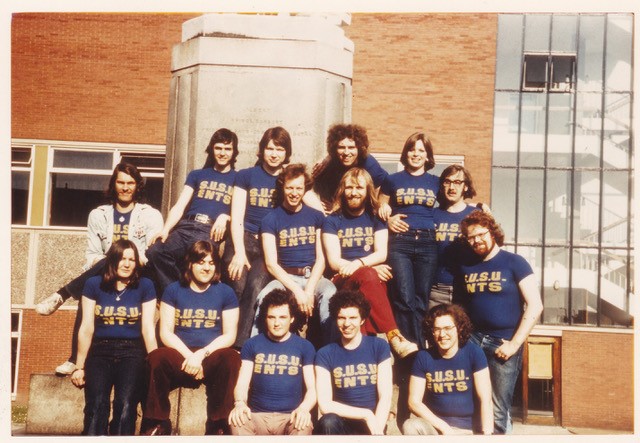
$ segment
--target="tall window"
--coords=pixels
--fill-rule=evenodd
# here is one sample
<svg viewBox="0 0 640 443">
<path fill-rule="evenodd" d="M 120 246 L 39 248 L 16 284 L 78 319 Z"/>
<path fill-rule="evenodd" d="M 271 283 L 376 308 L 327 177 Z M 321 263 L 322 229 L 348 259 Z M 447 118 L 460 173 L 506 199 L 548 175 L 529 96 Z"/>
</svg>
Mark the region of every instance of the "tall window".
<svg viewBox="0 0 640 443">
<path fill-rule="evenodd" d="M 20 340 L 21 322 L 22 318 L 21 311 L 12 311 L 11 314 L 11 388 L 12 398 L 15 398 L 17 387 L 17 379 L 18 375 L 17 371 L 19 354 Z"/>
<path fill-rule="evenodd" d="M 541 280 L 544 305 L 542 323 L 609 326 L 632 326 L 633 293 L 633 167 L 631 106 L 632 102 L 632 52 L 633 16 L 628 14 L 505 14 L 499 16 L 495 95 L 492 183 L 492 210 L 505 230 L 507 246 L 527 258 Z"/>
<path fill-rule="evenodd" d="M 28 216 L 28 209 L 30 182 L 32 169 L 33 155 L 33 149 L 31 146 L 25 147 L 17 147 L 12 147 L 11 154 L 11 160 L 12 164 L 11 173 L 12 192 L 11 193 L 12 211 L 11 224 L 27 224 Z"/>
</svg>

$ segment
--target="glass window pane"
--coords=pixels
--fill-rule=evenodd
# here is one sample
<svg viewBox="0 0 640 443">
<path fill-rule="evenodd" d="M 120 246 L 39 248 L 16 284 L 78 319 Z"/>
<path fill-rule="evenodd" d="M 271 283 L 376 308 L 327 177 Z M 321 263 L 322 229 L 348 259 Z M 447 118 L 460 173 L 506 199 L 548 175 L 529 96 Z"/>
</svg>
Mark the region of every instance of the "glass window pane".
<svg viewBox="0 0 640 443">
<path fill-rule="evenodd" d="M 13 333 L 17 333 L 19 332 L 20 318 L 20 314 L 16 312 L 12 312 L 11 315 L 11 332 Z"/>
<path fill-rule="evenodd" d="M 632 40 L 633 17 L 630 15 L 608 15 L 607 32 L 606 69 L 606 79 L 605 84 L 606 90 L 623 91 L 630 91 L 632 88 Z"/>
<path fill-rule="evenodd" d="M 501 225 L 505 234 L 505 241 L 513 243 L 515 239 L 515 204 L 516 178 L 516 169 L 511 169 L 493 168 L 492 179 L 492 188 L 491 209 L 496 219 Z"/>
<path fill-rule="evenodd" d="M 523 19 L 522 15 L 504 14 L 498 16 L 498 33 L 497 50 L 496 73 L 496 89 L 508 89 L 515 90 L 520 89 L 520 76 L 522 47 Z"/>
<path fill-rule="evenodd" d="M 131 163 L 136 166 L 141 173 L 148 172 L 164 172 L 165 154 L 130 153 L 122 153 L 121 162 Z"/>
<path fill-rule="evenodd" d="M 578 71 L 578 90 L 583 91 L 602 91 L 602 80 L 604 33 L 604 16 L 585 15 L 581 15 L 579 31 L 580 35 L 577 73 Z"/>
<path fill-rule="evenodd" d="M 549 124 L 547 140 L 547 151 L 548 149 L 547 162 L 547 166 L 564 167 L 570 167 L 572 162 L 573 112 L 573 96 L 570 94 L 551 94 L 549 97 Z"/>
<path fill-rule="evenodd" d="M 11 202 L 12 206 L 11 221 L 12 224 L 26 224 L 28 211 L 29 191 L 30 172 L 26 171 L 12 171 L 11 175 L 12 179 L 12 185 Z"/>
<path fill-rule="evenodd" d="M 569 307 L 568 303 L 569 291 L 569 251 L 565 248 L 553 248 L 547 247 L 545 250 L 545 263 L 543 293 L 543 303 L 544 307 L 543 316 L 543 324 L 569 324 Z"/>
<path fill-rule="evenodd" d="M 542 243 L 542 231 L 543 221 L 542 217 L 543 211 L 543 170 L 520 170 L 520 174 L 518 186 L 518 243 Z"/>
<path fill-rule="evenodd" d="M 597 245 L 598 241 L 600 196 L 599 190 L 600 186 L 599 173 L 592 171 L 576 171 L 574 175 L 574 184 L 573 239 L 573 244 L 585 246 Z"/>
<path fill-rule="evenodd" d="M 50 219 L 50 225 L 59 226 L 64 226 L 85 227 L 87 223 L 88 215 L 92 209 L 105 202 L 104 193 L 108 185 L 109 176 L 83 175 L 52 173 L 52 185 Z"/>
<path fill-rule="evenodd" d="M 148 203 L 156 209 L 160 210 L 162 206 L 162 199 L 163 185 L 164 179 L 161 177 L 147 177 L 145 180 L 145 191 L 147 203 Z"/>
<path fill-rule="evenodd" d="M 530 14 L 525 16 L 525 51 L 538 51 L 549 52 L 549 40 L 550 32 L 551 16 L 546 14 Z"/>
<path fill-rule="evenodd" d="M 27 167 L 31 165 L 31 161 L 32 149 L 30 148 L 17 148 L 13 147 L 11 150 L 11 158 L 12 166 L 20 166 Z"/>
<path fill-rule="evenodd" d="M 552 51 L 569 52 L 575 52 L 577 48 L 577 15 L 553 15 L 551 49 Z"/>
<path fill-rule="evenodd" d="M 495 92 L 495 99 L 494 134 L 493 145 L 493 165 L 512 166 L 517 165 L 517 151 L 519 111 L 519 93 L 515 92 Z"/>
<path fill-rule="evenodd" d="M 629 199 L 628 193 L 629 179 L 629 173 L 625 171 L 608 171 L 603 174 L 604 186 L 602 200 L 603 209 L 602 222 L 602 244 L 606 246 L 611 246 L 628 247 L 628 226 L 629 221 L 628 217 Z"/>
<path fill-rule="evenodd" d="M 555 55 L 551 57 L 552 62 L 551 65 L 551 81 L 550 90 L 556 92 L 569 92 L 573 90 L 575 80 L 574 76 L 575 56 L 571 55 Z"/>
<path fill-rule="evenodd" d="M 597 324 L 597 291 L 598 253 L 597 249 L 575 249 L 573 253 L 573 260 L 571 302 L 572 302 L 571 313 L 573 324 L 588 324 L 593 325 Z"/>
<path fill-rule="evenodd" d="M 570 171 L 548 170 L 547 175 L 546 218 L 545 226 L 546 232 L 545 244 L 565 245 L 569 243 L 570 221 L 570 195 L 571 175 Z"/>
<path fill-rule="evenodd" d="M 525 54 L 524 59 L 524 80 L 523 89 L 528 91 L 533 90 L 542 91 L 546 88 L 548 80 L 549 56 L 545 55 Z"/>
<path fill-rule="evenodd" d="M 544 166 L 544 155 L 546 120 L 546 94 L 532 93 L 522 93 L 520 149 L 520 166 Z"/>
<path fill-rule="evenodd" d="M 605 95 L 604 129 L 603 146 L 604 151 L 603 156 L 605 167 L 610 168 L 629 168 L 631 144 L 631 94 L 616 94 L 610 93 Z"/>
<path fill-rule="evenodd" d="M 602 94 L 596 93 L 577 93 L 576 116 L 575 158 L 575 167 L 600 167 L 600 155 L 602 127 Z"/>
<path fill-rule="evenodd" d="M 601 278 L 600 282 L 601 288 L 600 292 L 601 294 L 601 326 L 614 325 L 633 326 L 632 318 L 629 314 L 629 295 L 627 291 L 627 250 L 617 250 L 603 249 L 601 264 Z"/>
<path fill-rule="evenodd" d="M 113 168 L 113 152 L 93 152 L 56 149 L 54 152 L 53 166 L 61 168 L 95 169 L 103 169 L 111 171 Z"/>
</svg>

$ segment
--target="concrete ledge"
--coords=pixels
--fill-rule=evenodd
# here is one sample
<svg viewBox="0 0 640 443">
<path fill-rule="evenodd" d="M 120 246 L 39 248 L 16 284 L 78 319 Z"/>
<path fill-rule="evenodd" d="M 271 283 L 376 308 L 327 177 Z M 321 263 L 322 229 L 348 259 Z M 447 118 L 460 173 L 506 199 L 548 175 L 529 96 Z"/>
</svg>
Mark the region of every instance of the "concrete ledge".
<svg viewBox="0 0 640 443">
<path fill-rule="evenodd" d="M 28 407 L 26 420 L 25 433 L 29 435 L 81 435 L 83 427 L 84 391 L 76 388 L 72 384 L 69 377 L 61 377 L 51 374 L 31 374 Z M 170 418 L 173 425 L 173 434 L 178 435 L 204 435 L 206 419 L 206 396 L 205 387 L 201 385 L 198 389 L 180 388 L 172 391 L 169 398 L 172 406 Z M 139 406 L 135 433 L 139 434 L 140 424 L 142 412 Z"/>
</svg>

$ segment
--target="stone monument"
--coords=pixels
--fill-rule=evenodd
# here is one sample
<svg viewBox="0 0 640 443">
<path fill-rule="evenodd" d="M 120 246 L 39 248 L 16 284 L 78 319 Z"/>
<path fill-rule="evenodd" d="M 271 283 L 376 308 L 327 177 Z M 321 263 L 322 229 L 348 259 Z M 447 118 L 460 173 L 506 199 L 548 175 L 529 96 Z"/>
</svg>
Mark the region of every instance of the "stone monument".
<svg viewBox="0 0 640 443">
<path fill-rule="evenodd" d="M 266 129 L 276 126 L 285 127 L 291 134 L 293 150 L 292 162 L 305 162 L 309 167 L 326 154 L 325 140 L 328 127 L 335 123 L 350 122 L 351 108 L 353 61 L 353 43 L 345 37 L 342 25 L 350 24 L 350 14 L 266 14 L 208 14 L 185 22 L 182 29 L 182 42 L 173 48 L 168 120 L 163 209 L 165 214 L 178 197 L 188 171 L 203 166 L 206 155 L 204 151 L 213 132 L 223 126 L 237 133 L 240 153 L 235 169 L 249 167 L 255 163 L 259 140 Z"/>
</svg>

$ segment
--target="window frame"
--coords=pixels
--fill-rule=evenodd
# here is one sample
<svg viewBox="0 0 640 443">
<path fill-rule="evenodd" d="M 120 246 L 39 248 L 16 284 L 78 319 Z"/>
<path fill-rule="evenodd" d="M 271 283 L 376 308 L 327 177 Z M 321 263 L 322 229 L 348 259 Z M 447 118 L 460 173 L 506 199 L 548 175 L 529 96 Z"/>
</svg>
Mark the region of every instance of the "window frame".
<svg viewBox="0 0 640 443">
<path fill-rule="evenodd" d="M 11 356 L 13 365 L 15 366 L 15 371 L 12 382 L 13 384 L 13 389 L 11 389 L 11 395 L 12 401 L 15 401 L 17 396 L 20 364 L 21 336 L 22 327 L 23 319 L 23 310 L 13 309 L 11 311 L 11 315 L 18 314 L 18 326 L 16 332 L 11 328 L 11 337 L 12 343 L 15 338 L 16 340 L 16 352 L 14 357 L 13 352 L 13 346 L 12 349 L 12 354 Z"/>
<path fill-rule="evenodd" d="M 26 220 L 24 224 L 20 224 L 11 222 L 12 227 L 14 226 L 18 227 L 29 226 L 31 221 L 31 204 L 33 192 L 34 168 L 35 145 L 27 143 L 11 143 L 11 150 L 13 153 L 13 149 L 28 149 L 30 152 L 30 156 L 28 164 L 26 165 L 18 163 L 14 164 L 13 160 L 11 160 L 11 172 L 29 172 L 29 180 L 27 194 L 27 209 Z M 12 190 L 13 192 L 13 185 Z"/>
<path fill-rule="evenodd" d="M 521 92 L 537 92 L 542 93 L 546 92 L 553 93 L 572 93 L 576 92 L 576 78 L 577 52 L 549 51 L 550 52 L 524 51 L 522 57 L 522 75 L 520 88 Z M 533 58 L 534 57 L 545 58 L 545 78 L 543 86 L 527 86 L 527 57 Z M 559 81 L 557 87 L 554 87 L 553 77 L 554 71 L 554 58 L 571 58 L 571 75 L 568 88 L 565 86 L 561 88 Z M 566 85 L 566 81 L 562 84 Z"/>
</svg>

